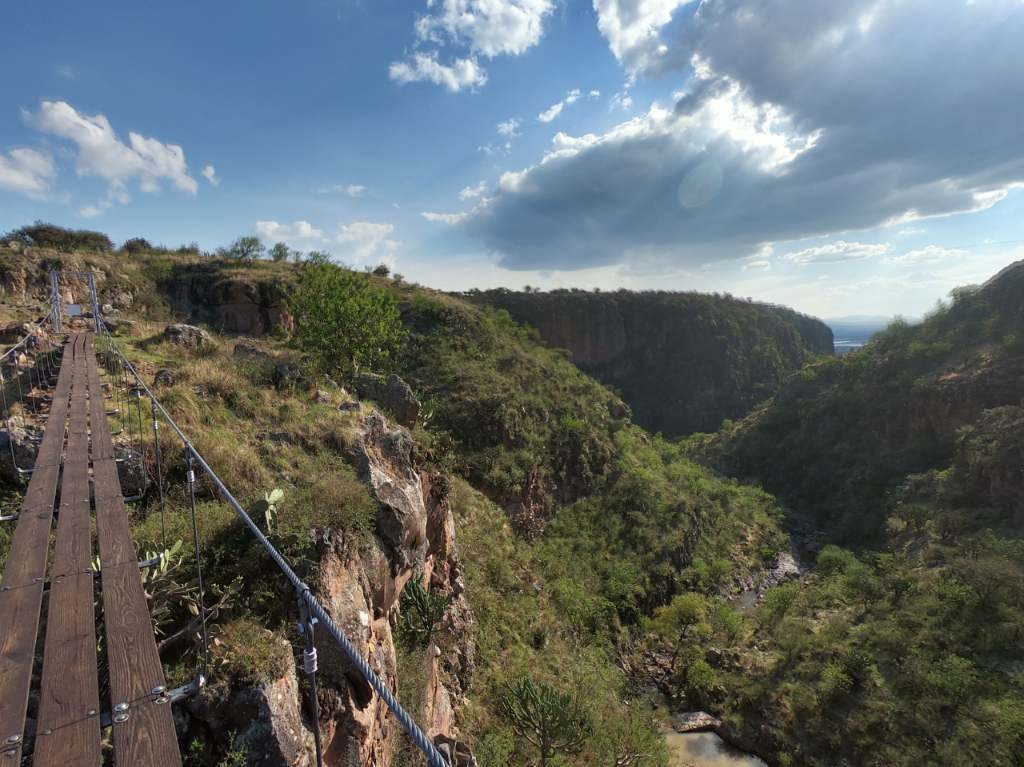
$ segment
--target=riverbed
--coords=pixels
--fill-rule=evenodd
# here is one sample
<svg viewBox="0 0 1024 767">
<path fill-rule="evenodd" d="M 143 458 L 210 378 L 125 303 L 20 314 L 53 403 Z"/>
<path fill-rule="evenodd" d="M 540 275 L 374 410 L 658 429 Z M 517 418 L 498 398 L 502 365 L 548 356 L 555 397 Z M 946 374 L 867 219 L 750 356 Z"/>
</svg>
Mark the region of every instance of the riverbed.
<svg viewBox="0 0 1024 767">
<path fill-rule="evenodd" d="M 709 731 L 682 733 L 666 732 L 664 736 L 670 750 L 670 767 L 767 767 L 767 763 L 755 756 L 731 747 L 716 734 Z"/>
</svg>

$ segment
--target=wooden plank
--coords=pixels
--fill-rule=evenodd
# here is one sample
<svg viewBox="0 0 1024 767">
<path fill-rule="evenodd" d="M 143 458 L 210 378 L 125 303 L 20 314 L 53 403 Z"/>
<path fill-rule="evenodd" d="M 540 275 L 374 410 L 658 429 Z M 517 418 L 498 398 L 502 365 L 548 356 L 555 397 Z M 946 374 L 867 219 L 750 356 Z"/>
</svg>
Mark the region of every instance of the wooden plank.
<svg viewBox="0 0 1024 767">
<path fill-rule="evenodd" d="M 34 760 L 35 767 L 95 767 L 101 763 L 99 699 L 92 564 L 92 540 L 90 510 L 87 404 L 88 387 L 87 368 L 76 359 L 73 375 L 68 443 L 61 484 L 60 512 L 53 561 L 50 571 L 50 590 Z"/>
<path fill-rule="evenodd" d="M 24 729 L 38 627 L 59 467 L 50 465 L 33 472 L 11 544 L 0 589 L 0 755 L 11 764 L 19 764 L 24 736 Z M 73 364 L 62 364 L 51 412 L 40 449 L 45 455 L 60 454 L 54 444 L 63 443 L 67 400 L 70 390 Z M 69 363 L 74 358 L 74 337 L 62 350 L 62 361 Z"/>
<path fill-rule="evenodd" d="M 119 705 L 128 704 L 127 721 L 113 723 L 114 762 L 117 767 L 180 767 L 181 763 L 170 704 L 157 702 L 152 690 L 166 684 L 137 564 L 137 557 L 128 525 L 127 515 L 113 459 L 93 457 L 97 528 L 101 561 L 102 596 L 107 643 L 107 655 L 110 674 L 111 710 L 116 712 Z M 109 438 L 109 425 L 104 411 L 94 405 L 91 409 L 93 446 L 103 446 Z M 102 394 L 94 355 L 89 356 L 89 379 L 91 390 Z M 87 345 L 91 350 L 91 336 Z"/>
</svg>

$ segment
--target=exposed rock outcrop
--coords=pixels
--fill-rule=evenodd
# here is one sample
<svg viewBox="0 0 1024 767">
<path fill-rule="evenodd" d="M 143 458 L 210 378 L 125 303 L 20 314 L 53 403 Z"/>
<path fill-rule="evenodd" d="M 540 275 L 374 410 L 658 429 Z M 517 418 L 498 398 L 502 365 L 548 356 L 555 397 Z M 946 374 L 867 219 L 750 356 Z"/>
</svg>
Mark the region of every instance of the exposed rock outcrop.
<svg viewBox="0 0 1024 767">
<path fill-rule="evenodd" d="M 354 387 L 359 396 L 374 401 L 391 413 L 400 425 L 410 428 L 414 427 L 418 418 L 421 405 L 409 385 L 397 375 L 384 376 L 363 372 L 356 375 L 354 382 Z"/>
<path fill-rule="evenodd" d="M 300 705 L 300 690 L 294 664 L 289 662 L 283 677 L 236 692 L 227 708 L 229 724 L 238 730 L 233 743 L 244 749 L 248 756 L 247 765 L 265 767 L 308 767 L 316 764 L 313 736 L 303 721 Z"/>
<path fill-rule="evenodd" d="M 258 280 L 224 275 L 223 271 L 200 264 L 182 267 L 163 287 L 175 311 L 202 322 L 222 332 L 259 336 L 280 329 L 287 331 L 293 330 L 294 322 L 285 305 L 285 292 L 281 284 L 266 280 Z"/>
<path fill-rule="evenodd" d="M 177 323 L 167 325 L 162 333 L 166 340 L 180 346 L 192 348 L 199 348 L 212 344 L 212 339 L 209 333 L 204 329 L 191 325 Z"/>
<path fill-rule="evenodd" d="M 397 624 L 401 591 L 416 573 L 430 586 L 454 597 L 437 631 L 438 638 L 428 675 L 429 698 L 421 701 L 429 736 L 455 737 L 453 713 L 468 688 L 473 668 L 473 618 L 463 594 L 462 573 L 454 542 L 454 525 L 443 479 L 424 474 L 415 464 L 414 445 L 407 430 L 390 425 L 382 415 L 372 411 L 363 421 L 358 439 L 352 448 L 352 460 L 380 503 L 377 525 L 385 549 L 358 547 L 345 540 L 331 540 L 324 546 L 316 589 L 329 613 L 349 637 L 359 653 L 393 690 L 398 684 L 393 629 Z M 392 729 L 396 726 L 385 705 L 331 640 L 321 634 L 317 637 L 324 680 L 321 700 L 325 750 L 329 764 L 389 764 L 392 750 Z"/>
</svg>

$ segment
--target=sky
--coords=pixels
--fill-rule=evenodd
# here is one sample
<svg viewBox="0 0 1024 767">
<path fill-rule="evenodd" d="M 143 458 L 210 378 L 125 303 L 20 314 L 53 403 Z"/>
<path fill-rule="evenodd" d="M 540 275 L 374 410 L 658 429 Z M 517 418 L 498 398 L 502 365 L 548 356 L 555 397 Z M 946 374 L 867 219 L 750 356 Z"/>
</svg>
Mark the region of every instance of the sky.
<svg viewBox="0 0 1024 767">
<path fill-rule="evenodd" d="M 981 282 L 1024 253 L 1024 2 L 1017 0 L 318 0 L 90 4 L 55 0 L 14 4 L 4 12 L 7 34 L 0 49 L 0 232 L 40 219 L 173 246 L 194 242 L 209 251 L 245 234 L 306 251 L 321 250 L 354 267 L 386 263 L 409 280 L 447 290 L 500 287 L 711 290 L 782 304 L 819 316 L 924 314 L 956 286 Z"/>
</svg>

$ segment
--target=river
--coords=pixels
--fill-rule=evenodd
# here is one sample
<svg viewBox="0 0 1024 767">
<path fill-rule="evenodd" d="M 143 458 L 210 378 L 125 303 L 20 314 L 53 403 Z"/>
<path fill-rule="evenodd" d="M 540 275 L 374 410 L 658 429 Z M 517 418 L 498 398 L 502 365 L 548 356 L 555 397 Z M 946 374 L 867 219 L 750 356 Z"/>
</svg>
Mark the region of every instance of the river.
<svg viewBox="0 0 1024 767">
<path fill-rule="evenodd" d="M 709 731 L 682 733 L 668 731 L 664 736 L 670 750 L 670 767 L 767 767 L 767 763 L 755 756 L 731 747 L 716 734 Z"/>
</svg>

